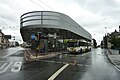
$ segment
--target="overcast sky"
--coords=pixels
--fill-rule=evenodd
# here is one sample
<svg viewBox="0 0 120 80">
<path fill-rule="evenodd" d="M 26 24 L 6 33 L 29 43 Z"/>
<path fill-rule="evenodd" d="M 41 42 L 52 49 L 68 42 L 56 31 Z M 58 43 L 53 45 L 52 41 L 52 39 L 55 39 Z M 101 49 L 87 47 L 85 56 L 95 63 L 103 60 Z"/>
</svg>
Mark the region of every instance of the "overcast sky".
<svg viewBox="0 0 120 80">
<path fill-rule="evenodd" d="M 21 40 L 20 36 L 20 16 L 25 13 L 27 12 L 34 11 L 48 10 L 49 11 L 56 11 L 62 13 L 63 13 L 69 16 L 79 24 L 90 33 L 91 33 L 92 37 L 93 38 L 94 38 L 99 42 L 101 41 L 106 32 L 113 32 L 116 28 L 117 32 L 120 24 L 120 0 L 0 0 L 0 28 L 4 33 L 5 34 L 10 34 L 13 36 L 17 36 L 16 39 L 20 41 Z M 104 28 L 107 27 L 106 29 Z"/>
</svg>

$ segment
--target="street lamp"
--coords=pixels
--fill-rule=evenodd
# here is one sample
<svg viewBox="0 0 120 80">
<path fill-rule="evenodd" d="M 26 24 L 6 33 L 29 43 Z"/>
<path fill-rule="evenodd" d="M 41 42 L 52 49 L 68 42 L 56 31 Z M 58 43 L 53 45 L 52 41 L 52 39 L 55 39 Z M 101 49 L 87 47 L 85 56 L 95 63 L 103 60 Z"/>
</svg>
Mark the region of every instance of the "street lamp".
<svg viewBox="0 0 120 80">
<path fill-rule="evenodd" d="M 107 27 L 105 27 L 106 33 L 107 36 Z"/>
<path fill-rule="evenodd" d="M 95 40 L 95 35 L 97 34 L 94 34 L 94 38 Z"/>
</svg>

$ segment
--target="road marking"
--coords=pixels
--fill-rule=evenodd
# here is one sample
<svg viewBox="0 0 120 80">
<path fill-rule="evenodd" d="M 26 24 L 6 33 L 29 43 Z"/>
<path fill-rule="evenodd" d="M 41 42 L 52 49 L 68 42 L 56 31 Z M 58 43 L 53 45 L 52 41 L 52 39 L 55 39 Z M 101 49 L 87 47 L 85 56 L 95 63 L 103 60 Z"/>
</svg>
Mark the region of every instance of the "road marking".
<svg viewBox="0 0 120 80">
<path fill-rule="evenodd" d="M 47 80 L 54 80 L 64 69 L 68 66 L 70 65 L 68 63 L 66 64 L 56 72 Z"/>
<path fill-rule="evenodd" d="M 19 72 L 20 71 L 22 66 L 22 62 L 15 62 L 11 70 L 11 72 Z"/>
<path fill-rule="evenodd" d="M 48 62 L 55 63 L 55 61 L 54 61 L 50 61 Z"/>
<path fill-rule="evenodd" d="M 90 53 L 85 53 L 80 56 L 84 56 Z"/>
<path fill-rule="evenodd" d="M 72 63 L 73 62 L 68 62 L 70 63 L 66 62 L 54 61 L 44 60 L 40 60 L 43 61 L 50 63 L 49 62 L 53 63 L 57 63 L 62 64 L 60 63 L 64 64 L 75 65 L 77 65 L 81 67 L 86 66 L 86 67 L 90 67 L 92 65 L 85 65 L 77 63 L 76 62 L 76 61 Z"/>
<path fill-rule="evenodd" d="M 23 57 L 26 59 L 24 60 L 29 60 L 25 57 L 27 56 Z"/>
<path fill-rule="evenodd" d="M 46 60 L 46 62 L 44 59 L 45 62 L 57 63 L 61 63 L 63 62 L 55 61 L 50 61 Z M 64 64 L 65 64 L 65 63 L 64 62 Z M 42 60 L 42 61 L 43 61 L 43 60 Z"/>
<path fill-rule="evenodd" d="M 13 52 L 11 52 L 11 53 L 4 56 L 3 58 L 5 58 L 21 50 L 24 50 L 22 49 L 18 49 L 17 51 Z"/>
<path fill-rule="evenodd" d="M 115 65 L 115 67 L 119 72 L 120 70 L 120 69 L 118 69 Z"/>
<path fill-rule="evenodd" d="M 78 66 L 83 67 L 83 64 L 77 64 Z"/>
<path fill-rule="evenodd" d="M 63 62 L 61 63 L 66 64 L 68 62 Z"/>
<path fill-rule="evenodd" d="M 5 67 L 5 69 L 1 71 L 0 72 L 0 73 L 4 73 L 6 70 L 7 72 L 7 70 L 10 66 L 11 64 L 12 66 L 12 62 L 11 61 L 9 65 L 6 66 L 8 67 Z"/>
<path fill-rule="evenodd" d="M 56 63 L 63 63 L 58 61 L 57 61 Z"/>
<path fill-rule="evenodd" d="M 3 58 L 5 58 L 17 52 L 18 51 L 11 53 L 4 56 Z"/>
<path fill-rule="evenodd" d="M 91 65 L 84 65 L 87 67 L 91 67 Z"/>
<path fill-rule="evenodd" d="M 0 68 L 1 69 L 8 64 L 6 63 L 4 63 Z"/>
</svg>

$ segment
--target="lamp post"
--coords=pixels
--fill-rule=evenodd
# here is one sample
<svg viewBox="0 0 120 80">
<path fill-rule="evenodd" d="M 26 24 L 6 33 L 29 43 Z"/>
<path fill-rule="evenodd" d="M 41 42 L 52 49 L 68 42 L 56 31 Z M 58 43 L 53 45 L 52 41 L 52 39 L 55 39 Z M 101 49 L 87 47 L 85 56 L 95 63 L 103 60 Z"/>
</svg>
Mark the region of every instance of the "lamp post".
<svg viewBox="0 0 120 80">
<path fill-rule="evenodd" d="M 97 34 L 94 34 L 94 38 L 95 40 L 95 35 Z"/>
<path fill-rule="evenodd" d="M 105 27 L 106 33 L 105 33 L 107 36 L 107 27 Z"/>
</svg>

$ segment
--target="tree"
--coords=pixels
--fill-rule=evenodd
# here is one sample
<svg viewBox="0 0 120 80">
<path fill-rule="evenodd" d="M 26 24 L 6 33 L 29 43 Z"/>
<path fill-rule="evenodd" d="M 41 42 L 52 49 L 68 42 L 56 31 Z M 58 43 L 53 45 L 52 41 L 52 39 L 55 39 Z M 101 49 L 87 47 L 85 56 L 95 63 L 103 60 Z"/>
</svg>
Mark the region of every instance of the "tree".
<svg viewBox="0 0 120 80">
<path fill-rule="evenodd" d="M 119 47 L 120 47 L 120 38 L 116 37 L 117 38 L 114 37 L 112 38 L 111 39 L 111 43 L 112 43 L 114 48 Z"/>
<path fill-rule="evenodd" d="M 97 43 L 95 39 L 93 39 L 93 47 L 96 48 L 97 48 Z"/>
</svg>

